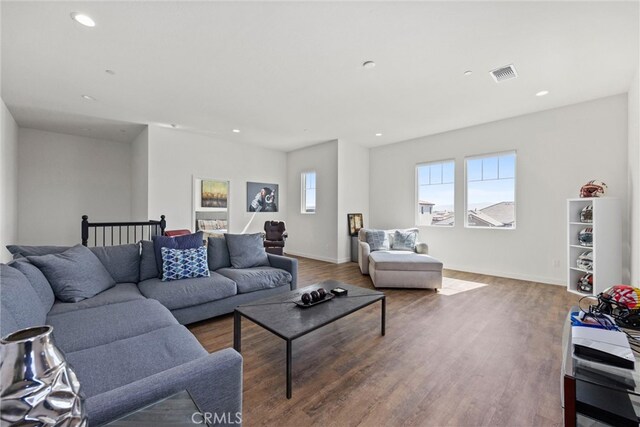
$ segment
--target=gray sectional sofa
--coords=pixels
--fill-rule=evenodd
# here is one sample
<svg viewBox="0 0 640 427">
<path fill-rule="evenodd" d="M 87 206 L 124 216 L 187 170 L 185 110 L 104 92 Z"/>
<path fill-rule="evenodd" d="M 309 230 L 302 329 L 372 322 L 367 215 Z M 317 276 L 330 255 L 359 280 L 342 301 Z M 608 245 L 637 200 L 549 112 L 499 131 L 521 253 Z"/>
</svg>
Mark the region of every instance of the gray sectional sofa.
<svg viewBox="0 0 640 427">
<path fill-rule="evenodd" d="M 231 268 L 221 238 L 209 248 L 210 277 L 163 282 L 159 281 L 152 241 L 138 244 L 90 248 L 117 284 L 92 297 L 76 302 L 58 301 L 46 276 L 26 257 L 60 253 L 70 248 L 13 246 L 8 247 L 16 259 L 8 264 L 0 264 L 0 328 L 2 336 L 23 328 L 45 324 L 52 325 L 55 341 L 75 370 L 82 386 L 90 425 L 99 425 L 182 390 L 188 390 L 203 412 L 237 414 L 242 411 L 242 356 L 230 348 L 209 354 L 183 325 L 230 312 L 239 304 L 296 288 L 297 260 L 268 254 L 269 266 L 241 269 Z"/>
</svg>

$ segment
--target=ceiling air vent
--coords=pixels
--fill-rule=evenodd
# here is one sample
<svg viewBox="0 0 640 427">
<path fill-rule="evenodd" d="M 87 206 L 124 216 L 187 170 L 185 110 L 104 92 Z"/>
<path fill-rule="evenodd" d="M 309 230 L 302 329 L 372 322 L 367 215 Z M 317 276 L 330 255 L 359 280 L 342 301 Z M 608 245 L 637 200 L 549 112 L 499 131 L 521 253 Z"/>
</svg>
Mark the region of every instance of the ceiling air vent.
<svg viewBox="0 0 640 427">
<path fill-rule="evenodd" d="M 518 76 L 517 72 L 513 64 L 509 64 L 511 65 L 504 66 L 494 70 L 490 71 L 491 76 L 492 76 L 496 83 L 512 79 L 519 77 Z"/>
</svg>

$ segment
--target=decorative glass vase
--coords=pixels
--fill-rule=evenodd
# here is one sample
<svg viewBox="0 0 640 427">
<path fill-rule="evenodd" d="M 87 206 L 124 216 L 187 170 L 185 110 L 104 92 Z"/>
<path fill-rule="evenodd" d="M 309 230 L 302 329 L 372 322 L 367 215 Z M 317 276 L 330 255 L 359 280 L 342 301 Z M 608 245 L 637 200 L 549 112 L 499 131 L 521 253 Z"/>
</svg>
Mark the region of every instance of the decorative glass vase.
<svg viewBox="0 0 640 427">
<path fill-rule="evenodd" d="M 0 395 L 1 405 L 0 422 L 1 426 L 12 425 L 32 425 L 85 427 L 87 422 L 78 379 L 61 352 L 55 345 L 51 334 L 54 329 L 50 326 L 38 326 L 17 331 L 0 340 Z"/>
</svg>

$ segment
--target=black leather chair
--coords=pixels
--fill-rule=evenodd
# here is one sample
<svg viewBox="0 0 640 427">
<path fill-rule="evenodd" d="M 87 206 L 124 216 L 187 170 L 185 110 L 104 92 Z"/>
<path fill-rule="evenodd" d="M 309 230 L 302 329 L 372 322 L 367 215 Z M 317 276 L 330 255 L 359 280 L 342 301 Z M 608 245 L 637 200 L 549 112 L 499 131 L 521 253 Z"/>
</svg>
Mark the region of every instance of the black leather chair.
<svg viewBox="0 0 640 427">
<path fill-rule="evenodd" d="M 285 245 L 285 241 L 288 235 L 287 235 L 285 223 L 281 221 L 266 221 L 264 225 L 265 236 L 264 239 L 264 245 L 266 252 L 278 255 L 283 255 L 283 249 Z"/>
</svg>

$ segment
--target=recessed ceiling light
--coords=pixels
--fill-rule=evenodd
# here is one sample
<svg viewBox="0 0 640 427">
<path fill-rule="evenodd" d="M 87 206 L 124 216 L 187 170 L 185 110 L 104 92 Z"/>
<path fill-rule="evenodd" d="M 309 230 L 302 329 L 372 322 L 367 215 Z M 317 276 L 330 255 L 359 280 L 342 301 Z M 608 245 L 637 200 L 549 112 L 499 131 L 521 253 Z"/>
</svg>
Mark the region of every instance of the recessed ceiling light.
<svg viewBox="0 0 640 427">
<path fill-rule="evenodd" d="M 111 75 L 115 75 L 115 71 L 110 69 L 108 69 L 104 71 L 106 72 L 106 73 Z"/>
<path fill-rule="evenodd" d="M 536 96 L 539 97 L 547 95 L 550 92 L 547 90 L 542 90 L 544 91 L 540 91 L 536 93 Z"/>
<path fill-rule="evenodd" d="M 474 73 L 470 70 L 468 70 L 464 72 L 464 75 L 466 76 L 470 76 Z"/>
<path fill-rule="evenodd" d="M 74 12 L 69 16 L 75 21 L 81 24 L 82 25 L 89 27 L 95 27 L 95 23 L 93 19 L 87 15 L 84 14 L 79 12 Z"/>
<path fill-rule="evenodd" d="M 97 100 L 93 97 L 89 95 L 81 95 L 82 98 L 89 101 L 94 101 Z"/>
<path fill-rule="evenodd" d="M 240 133 L 240 130 L 238 129 L 233 129 L 232 132 L 235 133 Z"/>
<path fill-rule="evenodd" d="M 375 68 L 376 65 L 374 61 L 366 61 L 361 65 L 366 69 L 371 69 Z"/>
<path fill-rule="evenodd" d="M 378 137 L 382 136 L 382 133 L 377 133 L 374 135 Z"/>
</svg>

